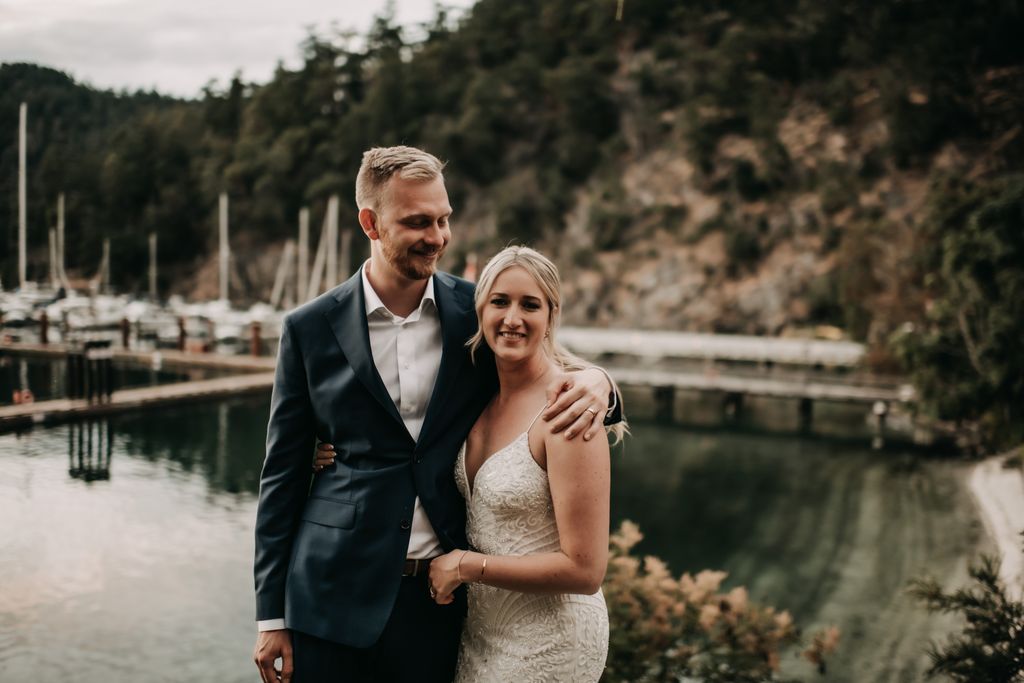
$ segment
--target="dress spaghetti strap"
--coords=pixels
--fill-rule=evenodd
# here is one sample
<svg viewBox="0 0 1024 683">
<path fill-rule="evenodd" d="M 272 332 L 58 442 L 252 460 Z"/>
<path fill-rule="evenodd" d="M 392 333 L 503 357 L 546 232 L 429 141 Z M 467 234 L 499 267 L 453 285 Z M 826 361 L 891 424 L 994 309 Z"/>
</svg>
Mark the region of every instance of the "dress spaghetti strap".
<svg viewBox="0 0 1024 683">
<path fill-rule="evenodd" d="M 548 408 L 548 404 L 546 403 L 542 408 L 537 414 L 531 422 L 525 431 L 525 433 L 529 433 L 533 426 L 537 420 L 544 412 Z"/>
</svg>

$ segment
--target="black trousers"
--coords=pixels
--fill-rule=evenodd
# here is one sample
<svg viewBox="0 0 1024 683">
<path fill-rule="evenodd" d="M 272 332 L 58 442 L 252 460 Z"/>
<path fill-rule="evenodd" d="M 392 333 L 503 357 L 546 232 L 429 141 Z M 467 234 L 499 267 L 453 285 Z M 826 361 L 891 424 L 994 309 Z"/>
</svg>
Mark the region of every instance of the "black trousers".
<svg viewBox="0 0 1024 683">
<path fill-rule="evenodd" d="M 439 606 L 430 598 L 426 574 L 415 577 L 403 577 L 394 608 L 378 642 L 368 648 L 355 648 L 314 637 L 297 631 L 292 631 L 294 666 L 293 683 L 451 683 L 454 677 L 462 625 L 466 610 L 466 593 L 464 587 L 457 590 L 453 604 Z"/>
</svg>

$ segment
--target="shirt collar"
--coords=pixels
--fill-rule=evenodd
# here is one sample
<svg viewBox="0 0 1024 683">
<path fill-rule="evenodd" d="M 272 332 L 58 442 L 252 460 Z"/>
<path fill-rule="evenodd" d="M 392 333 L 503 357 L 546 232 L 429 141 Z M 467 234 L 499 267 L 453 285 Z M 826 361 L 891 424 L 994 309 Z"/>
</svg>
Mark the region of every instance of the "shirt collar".
<svg viewBox="0 0 1024 683">
<path fill-rule="evenodd" d="M 368 317 L 380 313 L 391 319 L 401 319 L 388 309 L 372 286 L 366 273 L 370 262 L 368 259 L 361 268 L 361 277 L 365 300 L 365 312 Z M 428 301 L 436 308 L 434 293 L 433 277 L 429 277 L 426 288 L 417 309 L 404 319 L 412 321 L 417 320 L 424 306 Z"/>
</svg>

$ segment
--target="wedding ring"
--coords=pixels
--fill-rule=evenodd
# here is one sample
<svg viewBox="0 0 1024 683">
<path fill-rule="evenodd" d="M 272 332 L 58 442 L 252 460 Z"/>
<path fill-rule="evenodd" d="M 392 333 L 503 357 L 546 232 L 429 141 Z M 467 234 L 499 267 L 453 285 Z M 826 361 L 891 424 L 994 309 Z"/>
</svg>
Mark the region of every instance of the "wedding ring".
<svg viewBox="0 0 1024 683">
<path fill-rule="evenodd" d="M 589 412 L 593 414 L 595 416 L 597 416 L 597 411 L 590 407 L 589 407 L 585 409 L 585 412 Z"/>
<path fill-rule="evenodd" d="M 430 597 L 433 599 L 436 598 L 437 593 L 436 592 L 433 588 L 434 587 L 430 587 L 429 590 Z"/>
</svg>

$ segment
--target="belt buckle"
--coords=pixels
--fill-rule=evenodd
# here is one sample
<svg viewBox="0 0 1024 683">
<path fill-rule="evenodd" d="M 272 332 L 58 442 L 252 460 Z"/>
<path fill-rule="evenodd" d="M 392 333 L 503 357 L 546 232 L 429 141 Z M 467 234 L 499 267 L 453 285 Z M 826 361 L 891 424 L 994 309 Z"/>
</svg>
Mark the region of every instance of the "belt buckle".
<svg viewBox="0 0 1024 683">
<path fill-rule="evenodd" d="M 411 576 L 415 577 L 419 575 L 420 570 L 420 566 L 421 560 L 417 558 L 412 560 L 413 564 Z"/>
</svg>

